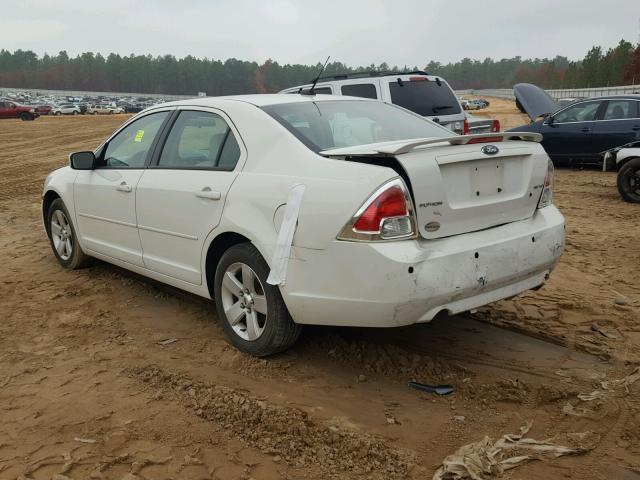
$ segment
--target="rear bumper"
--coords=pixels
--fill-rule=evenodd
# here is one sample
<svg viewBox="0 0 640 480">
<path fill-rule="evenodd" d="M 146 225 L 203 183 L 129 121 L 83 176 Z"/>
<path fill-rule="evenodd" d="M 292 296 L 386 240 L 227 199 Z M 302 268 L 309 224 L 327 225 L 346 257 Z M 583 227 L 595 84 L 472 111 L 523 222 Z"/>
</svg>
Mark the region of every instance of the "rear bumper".
<svg viewBox="0 0 640 480">
<path fill-rule="evenodd" d="M 553 205 L 537 211 L 532 218 L 485 230 L 436 240 L 414 240 L 373 244 L 335 241 L 322 251 L 294 247 L 288 269 L 286 283 L 280 290 L 294 320 L 302 324 L 378 327 L 392 327 L 430 321 L 442 309 L 452 314 L 469 310 L 501 299 L 510 297 L 542 284 L 555 265 L 564 249 L 564 218 Z"/>
</svg>

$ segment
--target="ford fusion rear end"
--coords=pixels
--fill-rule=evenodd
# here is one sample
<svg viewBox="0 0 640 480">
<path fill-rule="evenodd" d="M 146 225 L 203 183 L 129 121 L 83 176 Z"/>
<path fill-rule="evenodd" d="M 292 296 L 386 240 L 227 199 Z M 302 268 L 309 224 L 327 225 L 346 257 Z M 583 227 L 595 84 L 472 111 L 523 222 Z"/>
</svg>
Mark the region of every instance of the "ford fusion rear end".
<svg viewBox="0 0 640 480">
<path fill-rule="evenodd" d="M 542 286 L 564 249 L 564 218 L 552 203 L 553 185 L 553 166 L 539 143 L 539 135 L 520 138 L 502 134 L 448 138 L 439 137 L 411 141 L 391 139 L 377 144 L 345 146 L 320 150 L 320 155 L 344 162 L 359 162 L 363 167 L 382 166 L 395 170 L 396 176 L 371 190 L 325 249 L 296 247 L 290 261 L 287 281 L 282 290 L 290 312 L 297 323 L 388 327 L 428 321 L 440 312 L 459 313 Z M 301 218 L 299 229 L 303 229 L 307 219 Z"/>
</svg>

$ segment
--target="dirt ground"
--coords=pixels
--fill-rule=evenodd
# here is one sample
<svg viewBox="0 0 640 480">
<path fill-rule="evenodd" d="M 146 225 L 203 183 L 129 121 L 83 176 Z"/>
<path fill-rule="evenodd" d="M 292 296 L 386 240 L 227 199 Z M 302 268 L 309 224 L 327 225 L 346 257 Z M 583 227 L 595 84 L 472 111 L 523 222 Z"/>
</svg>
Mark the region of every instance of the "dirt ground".
<svg viewBox="0 0 640 480">
<path fill-rule="evenodd" d="M 68 152 L 94 147 L 123 120 L 123 116 L 42 118 L 32 122 L 7 120 L 0 123 L 0 248 L 4 260 L 0 269 L 0 479 L 222 479 L 431 478 L 444 459 L 464 445 L 490 437 L 493 441 L 533 420 L 529 437 L 584 449 L 584 453 L 558 458 L 541 458 L 504 473 L 510 479 L 640 479 L 640 382 L 631 375 L 640 363 L 640 208 L 621 201 L 615 188 L 615 173 L 557 170 L 555 201 L 567 218 L 567 250 L 549 282 L 540 290 L 486 307 L 472 315 L 438 319 L 429 324 L 394 330 L 306 328 L 298 344 L 288 353 L 262 361 L 242 354 L 226 344 L 211 303 L 102 263 L 81 271 L 63 271 L 54 259 L 41 224 L 40 195 L 44 175 L 65 163 Z M 477 113 L 499 118 L 508 129 L 521 119 L 509 102 L 492 99 L 491 108 Z M 453 385 L 455 393 L 441 397 L 407 388 L 409 379 Z"/>
</svg>

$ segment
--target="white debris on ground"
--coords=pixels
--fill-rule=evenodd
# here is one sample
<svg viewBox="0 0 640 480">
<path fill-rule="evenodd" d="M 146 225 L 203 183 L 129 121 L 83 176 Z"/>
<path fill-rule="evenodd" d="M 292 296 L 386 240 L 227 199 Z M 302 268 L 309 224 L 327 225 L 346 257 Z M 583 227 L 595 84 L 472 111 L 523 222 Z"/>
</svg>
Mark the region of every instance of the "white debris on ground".
<svg viewBox="0 0 640 480">
<path fill-rule="evenodd" d="M 640 380 L 640 367 L 637 367 L 632 373 L 623 378 L 614 380 L 602 381 L 600 384 L 603 390 L 595 390 L 588 394 L 580 394 L 576 397 L 583 401 L 590 401 L 605 398 L 606 396 L 617 388 L 624 387 L 626 395 L 630 394 L 629 387 L 632 385 L 638 380 Z"/>
<path fill-rule="evenodd" d="M 570 447 L 553 444 L 551 439 L 541 441 L 525 437 L 533 422 L 529 422 L 521 428 L 519 434 L 506 434 L 494 442 L 487 436 L 480 441 L 466 445 L 458 449 L 454 454 L 447 456 L 433 476 L 433 480 L 485 480 L 501 476 L 505 471 L 519 466 L 529 461 L 584 453 L 591 450 L 593 446 Z M 577 437 L 585 437 L 590 434 L 577 434 Z"/>
</svg>

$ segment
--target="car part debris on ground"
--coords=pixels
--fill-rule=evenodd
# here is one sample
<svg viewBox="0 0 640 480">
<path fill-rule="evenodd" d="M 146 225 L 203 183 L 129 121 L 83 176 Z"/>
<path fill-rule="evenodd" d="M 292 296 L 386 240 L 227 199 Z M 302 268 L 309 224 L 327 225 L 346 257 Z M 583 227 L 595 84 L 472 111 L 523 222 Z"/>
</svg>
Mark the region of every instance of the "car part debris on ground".
<svg viewBox="0 0 640 480">
<path fill-rule="evenodd" d="M 433 480 L 462 480 L 466 479 L 483 480 L 501 476 L 505 471 L 519 466 L 533 460 L 542 460 L 546 458 L 556 458 L 561 456 L 581 454 L 593 449 L 594 445 L 574 447 L 570 447 L 554 444 L 551 439 L 541 440 L 525 437 L 533 423 L 529 422 L 520 429 L 520 434 L 506 434 L 494 442 L 487 436 L 481 440 L 461 447 L 453 454 L 445 458 L 441 466 L 434 474 Z M 589 433 L 573 435 L 574 439 L 579 441 L 589 437 Z M 509 456 L 509 452 L 515 452 L 520 453 L 526 451 L 531 452 L 524 455 L 517 455 Z"/>
<path fill-rule="evenodd" d="M 417 382 L 411 381 L 407 384 L 412 388 L 429 393 L 434 393 L 438 395 L 448 395 L 454 392 L 454 388 L 450 385 L 430 385 Z"/>
</svg>

